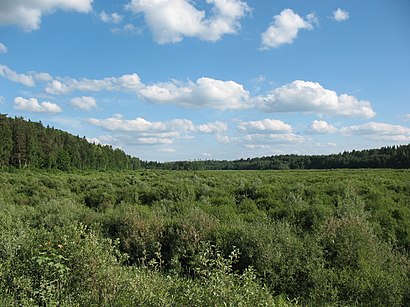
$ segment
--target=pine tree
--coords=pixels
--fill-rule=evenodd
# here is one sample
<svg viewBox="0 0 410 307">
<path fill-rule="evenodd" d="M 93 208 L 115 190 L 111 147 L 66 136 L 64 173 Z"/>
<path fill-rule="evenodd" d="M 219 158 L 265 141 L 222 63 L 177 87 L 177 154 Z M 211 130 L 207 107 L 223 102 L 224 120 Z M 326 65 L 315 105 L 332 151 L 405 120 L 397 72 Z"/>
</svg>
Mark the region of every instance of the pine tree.
<svg viewBox="0 0 410 307">
<path fill-rule="evenodd" d="M 10 121 L 6 116 L 8 115 L 4 114 L 0 114 L 0 167 L 9 166 L 13 143 L 12 140 L 12 130 L 10 126 Z"/>
</svg>

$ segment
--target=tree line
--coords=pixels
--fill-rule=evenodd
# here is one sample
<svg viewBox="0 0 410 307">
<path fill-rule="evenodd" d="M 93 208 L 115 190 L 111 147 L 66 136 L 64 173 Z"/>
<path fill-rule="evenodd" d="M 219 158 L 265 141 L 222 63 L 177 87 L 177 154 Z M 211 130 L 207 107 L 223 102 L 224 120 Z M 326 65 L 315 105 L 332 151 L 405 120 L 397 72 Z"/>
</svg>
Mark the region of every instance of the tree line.
<svg viewBox="0 0 410 307">
<path fill-rule="evenodd" d="M 294 155 L 296 154 L 240 159 L 231 161 L 225 160 L 211 160 L 179 161 L 162 163 L 156 162 L 143 162 L 143 167 L 153 169 L 178 170 L 275 170 L 298 169 L 345 169 L 349 168 L 353 169 L 362 168 L 410 168 L 410 144 L 407 145 L 383 147 L 379 149 L 373 149 L 357 151 L 347 151 L 338 154 L 322 155 Z"/>
<path fill-rule="evenodd" d="M 48 126 L 45 128 L 41 122 L 26 121 L 23 117 L 10 118 L 5 114 L 0 114 L 0 167 L 26 168 L 57 169 L 64 171 L 75 169 L 100 170 L 133 169 L 141 168 L 139 159 L 128 155 L 119 149 L 114 149 L 110 146 L 90 143 L 83 137 L 75 136 L 67 132 Z"/>
<path fill-rule="evenodd" d="M 33 122 L 22 117 L 11 118 L 4 114 L 0 114 L 0 167 L 54 169 L 59 169 L 65 171 L 76 169 L 85 170 L 112 170 L 135 169 L 192 170 L 275 170 L 298 169 L 330 169 L 353 168 L 410 168 L 410 145 L 392 146 L 366 150 L 345 152 L 337 154 L 325 155 L 282 155 L 241 159 L 229 161 L 225 160 L 205 160 L 162 162 L 150 161 L 142 161 L 138 158 L 128 155 L 119 149 L 115 149 L 108 145 L 92 144 L 84 137 L 75 136 L 67 132 L 49 126 L 45 127 L 41 122 Z"/>
</svg>

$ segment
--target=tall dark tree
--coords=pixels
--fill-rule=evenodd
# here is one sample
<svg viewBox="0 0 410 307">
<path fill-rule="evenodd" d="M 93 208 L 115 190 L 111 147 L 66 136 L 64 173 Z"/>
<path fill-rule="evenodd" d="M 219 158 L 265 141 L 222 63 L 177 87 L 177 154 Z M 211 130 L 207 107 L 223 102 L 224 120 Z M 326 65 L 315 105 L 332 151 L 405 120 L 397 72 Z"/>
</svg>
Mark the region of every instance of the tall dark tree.
<svg viewBox="0 0 410 307">
<path fill-rule="evenodd" d="M 10 159 L 13 146 L 12 136 L 11 121 L 8 119 L 6 114 L 0 114 L 0 167 L 8 166 L 10 162 Z"/>
<path fill-rule="evenodd" d="M 27 145 L 26 140 L 26 133 L 23 118 L 15 118 L 12 127 L 12 140 L 13 146 L 11 154 L 10 162 L 12 166 L 20 168 L 27 166 L 27 155 L 26 157 L 27 152 L 26 145 Z"/>
</svg>

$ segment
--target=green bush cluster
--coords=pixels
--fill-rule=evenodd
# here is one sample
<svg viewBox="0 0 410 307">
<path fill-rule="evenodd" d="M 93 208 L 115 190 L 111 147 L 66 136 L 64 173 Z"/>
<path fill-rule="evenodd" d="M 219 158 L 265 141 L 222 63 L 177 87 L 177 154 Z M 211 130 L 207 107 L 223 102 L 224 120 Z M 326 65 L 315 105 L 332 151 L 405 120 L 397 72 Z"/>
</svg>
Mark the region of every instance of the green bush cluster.
<svg viewBox="0 0 410 307">
<path fill-rule="evenodd" d="M 340 305 L 405 306 L 410 300 L 410 172 L 387 170 L 297 171 L 242 172 L 236 171 L 174 172 L 160 171 L 124 172 L 53 173 L 20 171 L 0 174 L 0 305 L 47 306 L 97 306 L 160 305 L 183 306 L 236 305 L 241 306 Z"/>
</svg>

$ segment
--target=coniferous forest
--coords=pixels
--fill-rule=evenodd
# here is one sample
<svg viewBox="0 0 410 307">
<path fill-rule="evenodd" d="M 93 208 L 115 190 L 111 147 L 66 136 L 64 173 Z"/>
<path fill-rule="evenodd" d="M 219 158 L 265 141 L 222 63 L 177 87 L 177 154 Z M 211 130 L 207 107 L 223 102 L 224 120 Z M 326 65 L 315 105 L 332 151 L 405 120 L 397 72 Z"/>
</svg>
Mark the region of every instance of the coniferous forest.
<svg viewBox="0 0 410 307">
<path fill-rule="evenodd" d="M 325 156 L 278 156 L 232 161 L 201 161 L 165 163 L 143 162 L 111 147 L 91 144 L 84 138 L 22 119 L 0 116 L 0 306 L 344 306 L 410 306 L 410 198 L 409 146 L 397 146 Z"/>
<path fill-rule="evenodd" d="M 89 143 L 85 137 L 74 136 L 65 131 L 59 130 L 49 126 L 45 127 L 41 123 L 26 121 L 22 117 L 10 118 L 5 115 L 0 114 L 0 167 L 28 168 L 51 169 L 57 169 L 65 171 L 73 169 L 104 170 L 127 169 L 135 169 L 140 167 L 140 162 L 138 158 L 133 158 L 125 154 L 121 149 L 114 149 L 110 146 L 104 146 Z"/>
</svg>

